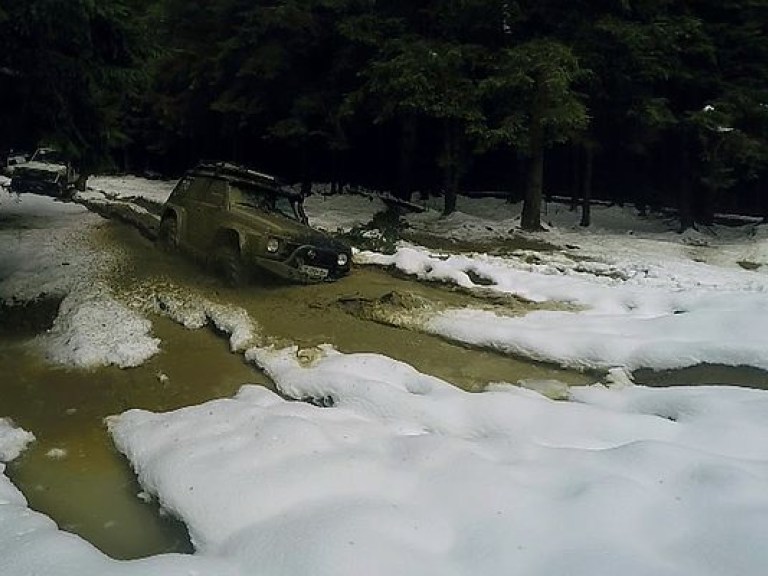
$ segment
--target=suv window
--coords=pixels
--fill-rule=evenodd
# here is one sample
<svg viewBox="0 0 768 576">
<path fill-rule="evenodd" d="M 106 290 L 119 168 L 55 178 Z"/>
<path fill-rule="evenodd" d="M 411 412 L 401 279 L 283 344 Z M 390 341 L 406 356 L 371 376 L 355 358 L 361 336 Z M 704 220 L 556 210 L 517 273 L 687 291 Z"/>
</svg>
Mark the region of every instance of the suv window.
<svg viewBox="0 0 768 576">
<path fill-rule="evenodd" d="M 209 185 L 209 180 L 206 178 L 198 177 L 192 179 L 186 187 L 186 196 L 191 199 L 197 201 L 205 201 L 205 195 Z"/>
<path fill-rule="evenodd" d="M 231 184 L 231 197 L 233 204 L 253 207 L 267 212 L 276 213 L 288 218 L 301 221 L 301 217 L 297 211 L 295 204 L 288 197 L 278 194 L 273 191 L 260 188 Z"/>
<path fill-rule="evenodd" d="M 211 180 L 207 190 L 203 194 L 201 201 L 207 204 L 219 207 L 224 207 L 226 196 L 227 182 L 220 180 Z"/>
<path fill-rule="evenodd" d="M 64 156 L 58 151 L 54 150 L 40 149 L 35 153 L 33 160 L 42 162 L 47 163 L 62 164 L 66 163 Z"/>
</svg>

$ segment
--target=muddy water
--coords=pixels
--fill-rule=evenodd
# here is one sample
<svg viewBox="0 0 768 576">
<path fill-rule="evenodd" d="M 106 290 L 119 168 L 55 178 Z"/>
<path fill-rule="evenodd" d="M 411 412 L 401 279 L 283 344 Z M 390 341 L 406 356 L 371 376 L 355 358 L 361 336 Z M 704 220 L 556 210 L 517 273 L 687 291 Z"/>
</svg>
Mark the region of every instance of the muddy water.
<svg viewBox="0 0 768 576">
<path fill-rule="evenodd" d="M 2 369 L 0 412 L 36 435 L 37 442 L 7 470 L 34 508 L 51 516 L 61 527 L 81 535 L 115 558 L 133 558 L 166 551 L 189 551 L 190 545 L 183 525 L 159 514 L 158 507 L 139 498 L 140 488 L 124 459 L 113 448 L 102 419 L 133 407 L 161 411 L 232 395 L 244 382 L 271 385 L 261 373 L 244 363 L 242 356 L 230 353 L 225 339 L 207 329 L 189 331 L 165 318 L 153 317 L 153 333 L 162 340 L 163 352 L 138 369 L 67 370 L 46 365 L 29 340 L 0 333 L 0 365 Z M 573 385 L 593 381 L 593 377 L 452 344 L 437 337 L 371 321 L 351 312 L 347 302 L 378 301 L 392 294 L 409 294 L 441 305 L 497 307 L 516 314 L 528 305 L 511 299 L 479 299 L 459 291 L 397 278 L 375 268 L 361 268 L 337 283 L 305 286 L 255 284 L 245 289 L 231 290 L 200 266 L 174 254 L 162 253 L 136 231 L 116 223 L 103 228 L 97 241 L 125 252 L 125 264 L 112 280 L 116 290 L 134 299 L 151 299 L 152 286 L 172 284 L 216 301 L 244 307 L 266 334 L 283 342 L 307 347 L 329 342 L 343 352 L 378 352 L 400 360 L 469 390 L 481 390 L 487 383 L 525 379 L 556 379 Z"/>
<path fill-rule="evenodd" d="M 170 551 L 190 551 L 190 546 L 184 525 L 160 514 L 156 504 L 139 499 L 140 489 L 124 458 L 115 451 L 103 424 L 103 417 L 134 407 L 155 410 L 168 410 L 218 397 L 230 396 L 244 383 L 270 384 L 262 375 L 245 364 L 241 357 L 230 354 L 224 341 L 209 330 L 188 331 L 168 320 L 154 318 L 154 332 L 163 340 L 163 351 L 144 366 L 129 370 L 112 368 L 89 371 L 54 368 L 44 363 L 34 346 L 27 342 L 0 339 L 0 364 L 3 368 L 0 391 L 0 412 L 36 435 L 37 440 L 20 458 L 9 465 L 7 474 L 25 495 L 31 507 L 50 516 L 64 529 L 79 534 L 113 557 L 123 559 Z"/>
<path fill-rule="evenodd" d="M 411 295 L 447 307 L 471 306 L 502 310 L 506 313 L 521 313 L 536 305 L 498 296 L 479 298 L 439 284 L 425 284 L 395 277 L 380 269 L 372 267 L 357 267 L 351 275 L 336 282 L 302 286 L 277 284 L 257 280 L 245 288 L 233 289 L 226 286 L 213 274 L 207 272 L 200 266 L 176 255 L 159 252 L 143 237 L 125 228 L 114 228 L 111 233 L 119 236 L 109 241 L 125 246 L 133 260 L 122 272 L 122 283 L 130 293 L 132 285 L 137 290 L 147 290 L 152 278 L 173 278 L 174 282 L 217 301 L 232 303 L 245 309 L 261 326 L 266 334 L 279 340 L 305 347 L 328 343 L 343 352 L 377 352 L 408 363 L 419 370 L 437 376 L 465 389 L 477 392 L 490 382 L 516 382 L 522 379 L 557 379 L 569 384 L 582 384 L 595 381 L 594 376 L 458 345 L 434 336 L 370 321 L 355 315 L 344 303 L 361 300 L 375 302 L 393 294 Z"/>
</svg>

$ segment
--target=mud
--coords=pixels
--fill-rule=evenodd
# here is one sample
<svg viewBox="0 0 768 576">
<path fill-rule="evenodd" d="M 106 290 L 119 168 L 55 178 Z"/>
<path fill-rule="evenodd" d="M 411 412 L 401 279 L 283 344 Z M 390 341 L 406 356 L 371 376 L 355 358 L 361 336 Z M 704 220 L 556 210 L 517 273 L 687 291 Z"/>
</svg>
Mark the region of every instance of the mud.
<svg viewBox="0 0 768 576">
<path fill-rule="evenodd" d="M 18 339 L 0 339 L 0 364 L 3 368 L 1 409 L 3 415 L 11 417 L 17 424 L 34 433 L 37 439 L 21 457 L 8 466 L 8 475 L 26 496 L 32 508 L 51 516 L 61 527 L 84 537 L 110 556 L 121 559 L 142 557 L 161 552 L 187 552 L 192 549 L 185 528 L 181 523 L 161 514 L 156 503 L 146 502 L 140 498 L 140 489 L 124 458 L 114 448 L 103 422 L 104 417 L 133 408 L 163 411 L 233 395 L 245 382 L 272 386 L 262 374 L 245 364 L 241 356 L 231 354 L 225 341 L 209 330 L 189 331 L 165 318 L 153 318 L 154 333 L 163 340 L 163 351 L 143 366 L 129 370 L 107 368 L 90 371 L 56 368 L 46 364 L 31 342 Z"/>
<path fill-rule="evenodd" d="M 559 379 L 569 384 L 583 384 L 594 380 L 584 374 L 513 358 L 493 352 L 471 349 L 416 330 L 419 318 L 413 309 L 401 308 L 403 324 L 409 319 L 410 325 L 398 327 L 370 315 L 350 313 L 356 302 L 378 302 L 392 294 L 408 295 L 410 299 L 438 307 L 486 307 L 517 314 L 537 306 L 509 296 L 471 295 L 461 289 L 434 283 L 418 283 L 410 279 L 395 277 L 383 270 L 371 267 L 358 267 L 347 277 L 336 282 L 311 285 L 290 285 L 257 280 L 246 287 L 234 289 L 227 286 L 212 272 L 178 254 L 161 252 L 139 235 L 123 228 L 112 228 L 110 241 L 125 246 L 133 257 L 130 264 L 121 273 L 121 282 L 127 293 L 151 290 L 153 278 L 161 288 L 171 277 L 175 284 L 216 301 L 229 303 L 244 309 L 277 344 L 311 347 L 328 342 L 343 352 L 377 352 L 408 363 L 422 371 L 435 375 L 467 390 L 482 390 L 488 382 L 516 382 L 523 379 Z"/>
</svg>

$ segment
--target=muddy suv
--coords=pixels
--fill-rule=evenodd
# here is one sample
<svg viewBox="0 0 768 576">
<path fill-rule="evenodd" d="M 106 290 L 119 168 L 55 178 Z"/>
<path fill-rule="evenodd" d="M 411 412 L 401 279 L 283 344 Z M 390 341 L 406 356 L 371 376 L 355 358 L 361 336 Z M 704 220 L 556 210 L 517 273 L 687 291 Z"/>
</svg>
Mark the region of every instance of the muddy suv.
<svg viewBox="0 0 768 576">
<path fill-rule="evenodd" d="M 217 267 L 231 284 L 242 284 L 254 273 L 264 272 L 287 280 L 308 283 L 338 279 L 350 271 L 351 252 L 348 246 L 310 227 L 304 212 L 302 195 L 283 186 L 274 178 L 230 163 L 205 163 L 188 172 L 176 186 L 163 208 L 158 241 L 165 248 L 177 248 Z"/>
<path fill-rule="evenodd" d="M 50 195 L 58 197 L 66 197 L 70 195 L 78 178 L 78 174 L 65 156 L 58 150 L 50 148 L 39 148 L 28 162 L 15 168 L 10 186 L 12 191 L 18 193 L 24 193 L 29 192 Z"/>
</svg>

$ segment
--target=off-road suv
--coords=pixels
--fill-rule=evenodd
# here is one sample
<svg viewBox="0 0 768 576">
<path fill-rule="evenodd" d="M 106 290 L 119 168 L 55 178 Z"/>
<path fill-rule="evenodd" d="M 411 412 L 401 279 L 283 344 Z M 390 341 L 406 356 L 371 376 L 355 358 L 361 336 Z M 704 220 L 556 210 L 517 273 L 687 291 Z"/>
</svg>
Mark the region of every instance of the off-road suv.
<svg viewBox="0 0 768 576">
<path fill-rule="evenodd" d="M 157 241 L 166 248 L 178 248 L 206 262 L 216 265 L 231 284 L 242 284 L 254 272 L 265 272 L 287 280 L 307 283 L 338 279 L 350 271 L 351 252 L 348 246 L 310 227 L 304 212 L 302 194 L 283 186 L 273 177 L 230 163 L 205 163 L 188 172 L 178 183 L 164 206 Z"/>
<path fill-rule="evenodd" d="M 19 166 L 14 170 L 11 183 L 11 190 L 17 193 L 31 192 L 61 197 L 70 195 L 79 176 L 72 165 L 60 151 L 50 148 L 39 148 L 28 162 Z"/>
</svg>

